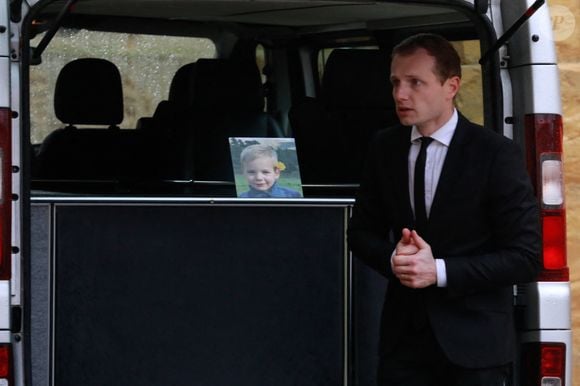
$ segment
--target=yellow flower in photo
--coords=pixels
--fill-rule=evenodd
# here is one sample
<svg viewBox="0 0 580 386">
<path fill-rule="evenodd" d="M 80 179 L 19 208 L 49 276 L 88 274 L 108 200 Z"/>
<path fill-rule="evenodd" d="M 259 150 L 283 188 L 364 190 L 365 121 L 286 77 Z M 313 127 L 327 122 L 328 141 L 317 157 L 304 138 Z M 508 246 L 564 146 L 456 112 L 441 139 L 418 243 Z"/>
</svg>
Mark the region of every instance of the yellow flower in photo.
<svg viewBox="0 0 580 386">
<path fill-rule="evenodd" d="M 278 160 L 276 167 L 277 165 L 277 167 L 279 171 L 283 171 L 286 169 L 286 165 L 283 162 L 279 161 Z"/>
</svg>

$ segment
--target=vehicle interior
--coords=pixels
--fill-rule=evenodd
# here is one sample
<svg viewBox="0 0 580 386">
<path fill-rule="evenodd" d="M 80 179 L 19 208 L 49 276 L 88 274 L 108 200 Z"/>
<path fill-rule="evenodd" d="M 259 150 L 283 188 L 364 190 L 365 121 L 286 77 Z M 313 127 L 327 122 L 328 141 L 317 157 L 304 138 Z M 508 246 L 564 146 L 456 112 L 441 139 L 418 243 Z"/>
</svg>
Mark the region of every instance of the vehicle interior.
<svg viewBox="0 0 580 386">
<path fill-rule="evenodd" d="M 463 60 L 463 88 L 456 101 L 459 110 L 473 121 L 500 129 L 503 117 L 498 61 L 477 62 L 496 40 L 482 10 L 463 0 L 337 1 L 279 0 L 275 1 L 175 0 L 40 0 L 23 23 L 23 105 L 21 116 L 27 143 L 23 173 L 29 176 L 34 226 L 31 275 L 33 310 L 54 305 L 54 320 L 42 319 L 30 346 L 39 353 L 31 367 L 38 380 L 51 373 L 55 385 L 144 384 L 373 385 L 379 319 L 385 280 L 347 255 L 345 229 L 349 205 L 356 192 L 369 143 L 376 132 L 397 123 L 389 78 L 391 49 L 404 38 L 419 32 L 437 32 L 454 42 Z M 321 200 L 295 202 L 226 200 L 238 196 L 230 138 L 294 138 L 303 197 Z M 298 178 L 289 163 L 283 175 Z M 48 264 L 56 282 L 44 278 Z M 45 357 L 53 349 L 50 369 Z"/>
<path fill-rule="evenodd" d="M 351 1 L 225 1 L 149 0 L 145 1 L 71 0 L 67 1 L 40 1 L 28 17 L 24 32 L 30 55 L 21 59 L 28 70 L 30 122 L 25 122 L 30 135 L 29 161 L 33 191 L 53 194 L 118 195 L 236 196 L 228 138 L 295 138 L 302 189 L 305 197 L 352 197 L 356 190 L 369 142 L 377 131 L 397 123 L 389 80 L 389 52 L 400 40 L 417 32 L 437 32 L 456 43 L 464 62 L 464 88 L 456 104 L 471 120 L 497 122 L 501 114 L 501 100 L 485 98 L 499 88 L 498 64 L 491 60 L 479 66 L 478 60 L 495 40 L 481 14 L 471 5 L 461 1 L 383 2 Z M 113 43 L 126 42 L 121 48 L 101 54 L 104 41 L 100 33 L 111 34 Z M 133 88 L 136 82 L 162 84 L 163 90 L 150 94 Z M 184 46 L 212 45 L 202 56 L 189 55 Z M 157 43 L 141 43 L 140 37 L 181 39 L 178 47 L 159 39 Z M 80 46 L 71 55 L 66 47 L 69 41 Z M 183 57 L 180 63 L 169 63 L 175 55 Z M 140 56 L 125 58 L 138 50 Z M 51 82 L 43 78 L 53 73 Z"/>
</svg>

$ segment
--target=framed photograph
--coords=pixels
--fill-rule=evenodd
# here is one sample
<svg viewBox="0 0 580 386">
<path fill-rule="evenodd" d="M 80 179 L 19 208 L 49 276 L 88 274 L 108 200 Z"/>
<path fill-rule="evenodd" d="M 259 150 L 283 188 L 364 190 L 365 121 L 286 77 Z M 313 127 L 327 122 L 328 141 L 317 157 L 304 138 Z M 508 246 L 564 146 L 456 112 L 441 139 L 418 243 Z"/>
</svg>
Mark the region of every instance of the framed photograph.
<svg viewBox="0 0 580 386">
<path fill-rule="evenodd" d="M 243 198 L 303 198 L 303 193 L 295 142 L 294 138 L 264 138 L 230 137 L 229 141 L 235 180 L 237 196 Z"/>
</svg>

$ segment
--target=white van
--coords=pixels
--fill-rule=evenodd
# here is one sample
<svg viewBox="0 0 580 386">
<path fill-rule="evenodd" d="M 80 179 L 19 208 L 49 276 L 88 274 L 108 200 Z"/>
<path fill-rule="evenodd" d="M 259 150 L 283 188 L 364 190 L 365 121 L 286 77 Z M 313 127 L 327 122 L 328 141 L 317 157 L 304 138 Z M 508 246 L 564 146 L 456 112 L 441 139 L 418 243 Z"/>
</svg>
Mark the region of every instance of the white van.
<svg viewBox="0 0 580 386">
<path fill-rule="evenodd" d="M 541 208 L 543 228 L 543 270 L 537 282 L 513 288 L 521 352 L 514 367 L 514 385 L 572 386 L 571 294 L 566 254 L 565 211 L 562 178 L 562 116 L 558 71 L 548 5 L 542 0 L 342 0 L 0 0 L 0 385 L 66 386 L 91 385 L 374 385 L 379 317 L 385 282 L 348 252 L 344 235 L 368 142 L 373 133 L 396 122 L 388 79 L 389 52 L 396 43 L 416 32 L 437 32 L 453 42 L 462 56 L 465 80 L 457 107 L 469 118 L 516 141 L 524 151 Z M 231 137 L 295 137 L 304 197 L 299 199 L 237 199 L 227 140 Z"/>
</svg>

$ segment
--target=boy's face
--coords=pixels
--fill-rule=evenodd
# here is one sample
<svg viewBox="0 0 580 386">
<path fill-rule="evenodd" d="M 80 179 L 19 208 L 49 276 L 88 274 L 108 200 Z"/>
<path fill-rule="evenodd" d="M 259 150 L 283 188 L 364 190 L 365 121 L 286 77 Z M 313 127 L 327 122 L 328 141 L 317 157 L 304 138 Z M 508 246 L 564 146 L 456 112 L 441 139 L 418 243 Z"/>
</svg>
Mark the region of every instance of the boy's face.
<svg viewBox="0 0 580 386">
<path fill-rule="evenodd" d="M 271 188 L 280 176 L 280 171 L 275 165 L 274 160 L 268 157 L 260 157 L 248 162 L 244 165 L 243 172 L 250 186 L 255 189 L 261 191 L 266 191 Z"/>
</svg>

